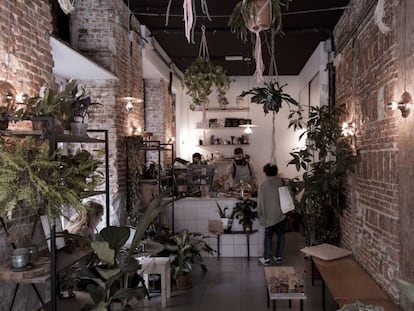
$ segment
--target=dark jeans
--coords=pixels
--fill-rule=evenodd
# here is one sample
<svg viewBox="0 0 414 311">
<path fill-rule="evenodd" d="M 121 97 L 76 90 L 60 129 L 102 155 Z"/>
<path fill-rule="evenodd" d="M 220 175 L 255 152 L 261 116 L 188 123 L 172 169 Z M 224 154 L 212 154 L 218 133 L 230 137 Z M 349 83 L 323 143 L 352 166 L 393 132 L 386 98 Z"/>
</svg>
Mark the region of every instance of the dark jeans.
<svg viewBox="0 0 414 311">
<path fill-rule="evenodd" d="M 285 219 L 278 223 L 274 225 L 265 228 L 264 249 L 264 258 L 269 259 L 271 258 L 272 242 L 272 238 L 274 233 L 278 234 L 277 235 L 277 242 L 276 257 L 282 257 L 282 254 L 285 242 L 285 230 L 286 224 L 288 220 L 286 216 Z"/>
</svg>

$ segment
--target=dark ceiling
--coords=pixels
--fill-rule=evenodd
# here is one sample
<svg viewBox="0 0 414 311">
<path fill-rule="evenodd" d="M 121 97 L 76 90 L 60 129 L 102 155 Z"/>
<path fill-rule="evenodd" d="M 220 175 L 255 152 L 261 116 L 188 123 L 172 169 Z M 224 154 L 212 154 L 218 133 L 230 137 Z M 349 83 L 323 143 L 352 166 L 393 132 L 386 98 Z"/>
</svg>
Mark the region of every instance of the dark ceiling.
<svg viewBox="0 0 414 311">
<path fill-rule="evenodd" d="M 209 53 L 211 62 L 227 69 L 228 75 L 252 75 L 255 69 L 255 62 L 245 61 L 252 58 L 252 48 L 250 42 L 244 43 L 231 32 L 227 24 L 237 0 L 207 0 L 208 9 L 212 22 L 201 12 L 200 1 L 195 1 L 197 16 L 195 28 L 194 44 L 188 44 L 184 34 L 183 9 L 183 0 L 172 0 L 171 5 L 168 26 L 165 25 L 168 0 L 124 0 L 139 21 L 149 29 L 152 35 L 180 70 L 184 71 L 198 55 L 201 35 L 201 26 L 205 24 Z M 278 73 L 282 75 L 297 75 L 301 70 L 312 53 L 319 43 L 329 38 L 331 32 L 350 0 L 292 0 L 289 4 L 288 10 L 283 7 L 282 20 L 284 35 L 278 35 L 275 44 L 275 53 Z M 264 38 L 262 37 L 265 68 L 265 75 L 269 72 L 269 56 Z M 224 56 L 243 56 L 244 61 L 226 61 Z M 269 30 L 265 35 L 270 37 Z"/>
</svg>

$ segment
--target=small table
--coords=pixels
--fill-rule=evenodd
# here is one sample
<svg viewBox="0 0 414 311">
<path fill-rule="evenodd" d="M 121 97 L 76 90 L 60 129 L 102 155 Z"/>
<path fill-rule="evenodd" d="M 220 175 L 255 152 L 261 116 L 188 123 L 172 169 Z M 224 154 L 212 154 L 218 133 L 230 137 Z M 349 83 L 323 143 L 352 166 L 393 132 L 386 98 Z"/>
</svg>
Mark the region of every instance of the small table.
<svg viewBox="0 0 414 311">
<path fill-rule="evenodd" d="M 148 277 L 149 274 L 161 274 L 161 304 L 163 308 L 167 308 L 167 298 L 171 297 L 171 284 L 170 261 L 169 257 L 145 257 L 145 258 L 138 260 L 142 266 L 138 273 L 142 273 L 145 282 L 147 287 L 149 286 Z"/>
<path fill-rule="evenodd" d="M 276 311 L 276 300 L 289 300 L 289 309 L 291 306 L 291 300 L 300 300 L 300 310 L 303 311 L 303 301 L 307 298 L 305 293 L 298 293 L 290 291 L 286 293 L 271 293 L 269 282 L 272 277 L 277 277 L 281 274 L 284 273 L 288 275 L 290 280 L 295 274 L 295 269 L 291 266 L 279 266 L 277 267 L 271 266 L 264 267 L 265 277 L 267 286 L 267 305 L 269 309 L 270 305 L 269 301 L 272 300 L 273 307 L 273 311 Z"/>
<path fill-rule="evenodd" d="M 222 234 L 243 234 L 246 236 L 247 252 L 247 259 L 250 260 L 250 235 L 257 232 L 259 230 L 253 230 L 251 231 L 234 231 L 219 233 L 215 233 L 217 237 L 217 259 L 220 260 L 220 238 Z"/>
</svg>

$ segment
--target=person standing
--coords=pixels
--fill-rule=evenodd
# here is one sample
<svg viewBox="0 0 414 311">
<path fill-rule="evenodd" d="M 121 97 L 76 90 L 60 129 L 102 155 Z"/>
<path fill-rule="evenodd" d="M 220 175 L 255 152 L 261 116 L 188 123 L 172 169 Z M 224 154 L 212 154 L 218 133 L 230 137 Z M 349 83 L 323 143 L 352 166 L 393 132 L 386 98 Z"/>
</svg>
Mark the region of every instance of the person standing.
<svg viewBox="0 0 414 311">
<path fill-rule="evenodd" d="M 265 227 L 264 244 L 264 250 L 263 257 L 258 258 L 259 264 L 268 265 L 273 261 L 278 264 L 282 263 L 282 258 L 285 239 L 285 228 L 287 221 L 287 217 L 282 212 L 280 205 L 278 188 L 284 185 L 283 181 L 278 175 L 278 167 L 274 164 L 268 163 L 262 168 L 266 176 L 266 180 L 260 184 L 258 191 L 258 213 L 261 224 Z M 277 241 L 276 256 L 272 258 L 271 256 L 272 250 L 272 239 L 275 232 L 277 235 Z"/>
<path fill-rule="evenodd" d="M 220 182 L 225 182 L 230 176 L 232 181 L 231 186 L 241 183 L 248 183 L 252 188 L 256 187 L 257 180 L 256 179 L 256 172 L 254 166 L 247 160 L 242 148 L 234 148 L 234 162 L 226 168 L 226 173 L 220 177 Z"/>
</svg>

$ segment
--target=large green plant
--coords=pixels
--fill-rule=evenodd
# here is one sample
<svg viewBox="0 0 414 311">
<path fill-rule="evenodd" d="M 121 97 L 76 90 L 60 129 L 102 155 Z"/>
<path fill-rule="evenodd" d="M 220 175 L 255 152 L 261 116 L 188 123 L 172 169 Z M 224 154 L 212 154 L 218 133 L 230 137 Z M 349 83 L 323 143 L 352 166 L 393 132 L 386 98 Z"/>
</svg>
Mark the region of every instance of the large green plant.
<svg viewBox="0 0 414 311">
<path fill-rule="evenodd" d="M 194 264 L 198 264 L 202 265 L 202 259 L 201 252 L 203 251 L 212 254 L 214 251 L 205 240 L 208 236 L 195 232 L 191 232 L 185 229 L 170 237 L 170 243 L 165 246 L 166 248 L 171 254 L 172 262 L 171 260 L 172 278 L 177 279 L 180 275 L 189 273 L 191 271 Z"/>
<path fill-rule="evenodd" d="M 230 85 L 230 80 L 225 71 L 221 66 L 212 65 L 208 59 L 200 57 L 198 57 L 187 69 L 184 74 L 184 83 L 187 89 L 187 93 L 192 99 L 190 106 L 190 110 L 196 110 L 196 108 L 206 102 L 210 93 L 211 95 L 213 85 L 215 85 L 219 96 L 224 96 Z"/>
<path fill-rule="evenodd" d="M 352 150 L 349 140 L 341 134 L 340 117 L 344 112 L 343 107 L 331 107 L 327 106 L 317 107 L 311 106 L 308 122 L 304 123 L 300 109 L 291 113 L 289 126 L 297 129 L 306 128 L 300 138 L 307 136 L 306 147 L 291 153 L 292 158 L 287 165 L 294 165 L 298 171 L 302 168 L 306 170 L 302 176 L 302 180 L 295 180 L 293 186 L 299 191 L 303 189 L 300 205 L 303 220 L 305 236 L 307 244 L 327 243 L 338 244 L 340 237 L 340 226 L 339 219 L 345 206 L 345 200 L 344 196 L 347 173 L 352 170 L 356 161 L 356 156 Z"/>
<path fill-rule="evenodd" d="M 257 206 L 257 202 L 249 199 L 237 201 L 233 209 L 235 211 L 235 215 L 237 219 L 238 219 L 240 224 L 247 226 L 251 225 L 254 220 L 258 218 Z"/>
<path fill-rule="evenodd" d="M 96 160 L 87 150 L 80 151 L 74 155 L 65 156 L 58 152 L 51 154 L 47 141 L 40 142 L 34 138 L 28 138 L 21 140 L 1 138 L 0 143 L 0 216 L 11 218 L 13 214 L 13 210 L 22 206 L 27 206 L 36 210 L 42 208 L 50 218 L 54 218 L 62 214 L 62 206 L 71 206 L 78 211 L 84 210 L 81 199 L 90 195 L 89 191 L 92 191 L 104 181 L 97 169 L 102 161 Z"/>
<path fill-rule="evenodd" d="M 148 227 L 167 205 L 171 203 L 171 200 L 166 200 L 167 192 L 163 192 L 151 201 L 137 224 L 134 237 L 128 252 L 121 252 L 121 248 L 124 246 L 130 235 L 130 229 L 127 227 L 117 227 L 113 226 L 105 228 L 96 236 L 96 241 L 91 241 L 91 246 L 104 266 L 96 268 L 99 277 L 89 278 L 95 283 L 88 285 L 87 289 L 95 305 L 88 308 L 99 311 L 106 311 L 113 303 L 118 302 L 122 304 L 122 310 L 132 310 L 128 303 L 130 299 L 135 298 L 139 300 L 145 297 L 146 293 L 146 289 L 135 282 L 138 270 L 142 267 L 139 263 L 133 256 Z"/>
</svg>

